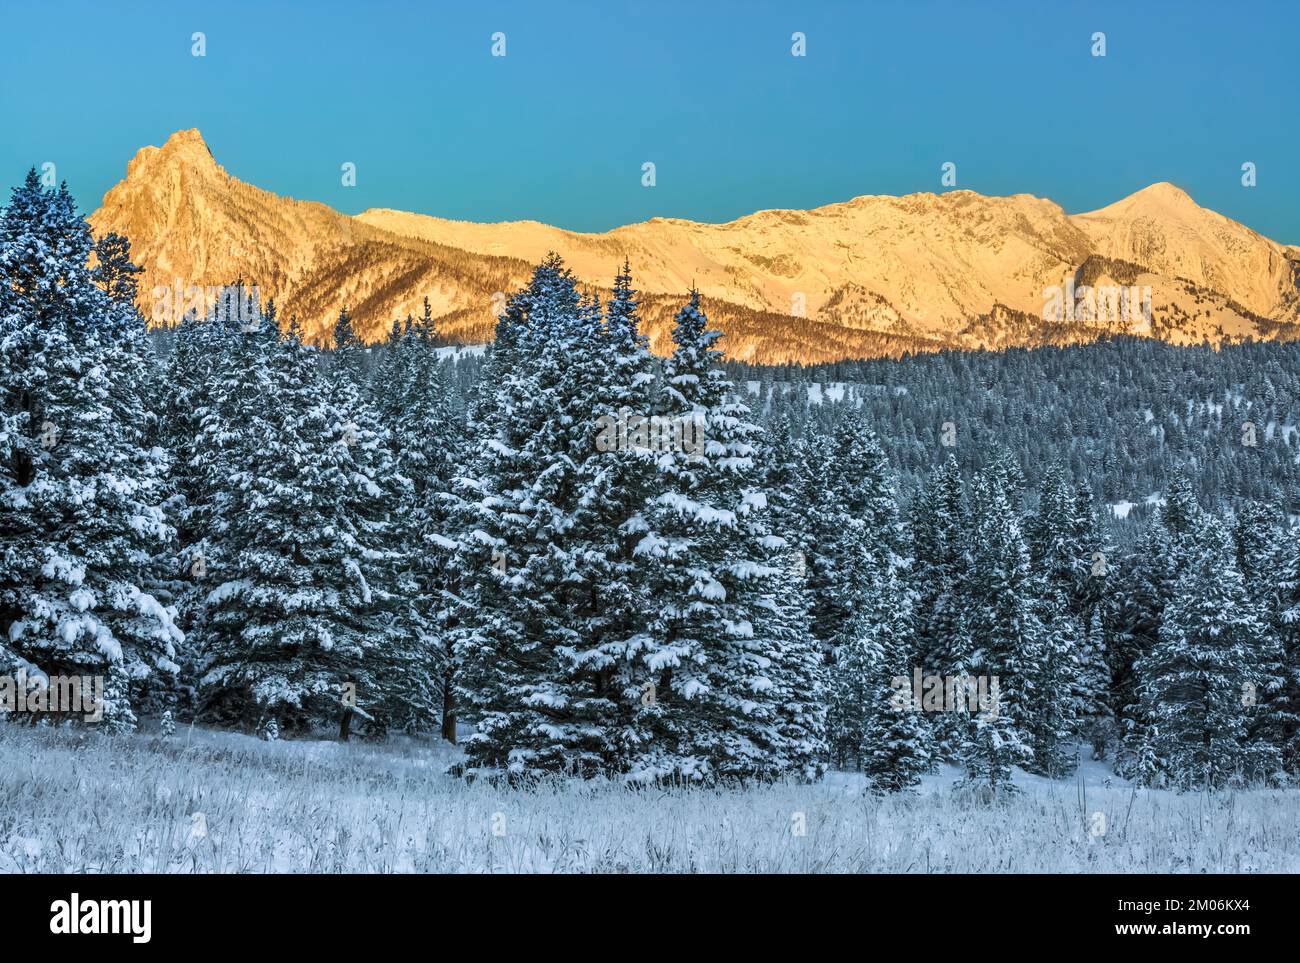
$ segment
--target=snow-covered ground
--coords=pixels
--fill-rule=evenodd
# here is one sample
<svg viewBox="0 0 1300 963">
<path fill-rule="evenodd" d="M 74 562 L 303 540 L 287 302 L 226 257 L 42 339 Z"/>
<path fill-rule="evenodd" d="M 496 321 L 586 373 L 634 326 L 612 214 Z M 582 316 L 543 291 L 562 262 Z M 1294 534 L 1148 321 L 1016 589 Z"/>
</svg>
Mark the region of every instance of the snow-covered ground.
<svg viewBox="0 0 1300 963">
<path fill-rule="evenodd" d="M 1138 503 L 1127 501 L 1121 501 L 1110 504 L 1109 508 L 1116 519 L 1121 520 L 1126 519 Z M 1144 497 L 1143 504 L 1149 508 L 1164 505 L 1164 499 L 1159 492 Z"/>
<path fill-rule="evenodd" d="M 1300 872 L 1300 791 L 1259 791 L 1180 795 L 1132 788 L 1100 762 L 1085 761 L 1076 778 L 1057 782 L 1021 775 L 1022 794 L 1008 802 L 987 803 L 954 791 L 955 769 L 928 776 L 917 794 L 879 798 L 862 792 L 859 776 L 834 772 L 820 785 L 783 784 L 738 790 L 680 788 L 631 790 L 612 783 L 553 782 L 525 790 L 460 781 L 443 773 L 454 755 L 447 746 L 398 738 L 382 745 L 312 741 L 263 742 L 237 734 L 180 729 L 172 736 L 107 737 L 94 733 L 0 725 L 0 872 L 393 872 L 1030 872 Z"/>
<path fill-rule="evenodd" d="M 486 343 L 476 345 L 454 345 L 442 347 L 435 349 L 437 357 L 441 360 L 451 359 L 457 361 L 466 356 L 483 356 L 486 350 Z"/>
</svg>

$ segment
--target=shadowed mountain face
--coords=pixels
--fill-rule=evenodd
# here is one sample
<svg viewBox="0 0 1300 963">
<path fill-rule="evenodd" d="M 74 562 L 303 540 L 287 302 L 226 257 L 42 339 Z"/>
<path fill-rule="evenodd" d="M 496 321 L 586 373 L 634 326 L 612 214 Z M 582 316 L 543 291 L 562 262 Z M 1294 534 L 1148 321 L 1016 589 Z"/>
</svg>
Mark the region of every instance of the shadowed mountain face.
<svg viewBox="0 0 1300 963">
<path fill-rule="evenodd" d="M 310 336 L 322 336 L 345 304 L 367 337 L 382 338 L 395 318 L 418 313 L 427 297 L 444 336 L 475 343 L 490 339 L 499 295 L 519 287 L 548 250 L 559 251 L 583 282 L 605 290 L 625 256 L 630 259 L 653 349 L 667 353 L 672 315 L 692 285 L 698 287 L 732 357 L 759 362 L 820 362 L 945 348 L 991 348 L 1084 342 L 1107 332 L 1138 333 L 1177 343 L 1300 336 L 1300 250 L 1274 242 L 1196 203 L 1172 184 L 1156 184 L 1095 212 L 1069 216 L 1053 202 L 1027 195 L 988 197 L 968 191 L 903 196 L 867 196 L 807 211 L 763 211 L 722 225 L 658 218 L 599 234 L 578 234 L 534 222 L 469 223 L 389 210 L 370 210 L 352 218 L 322 204 L 285 198 L 241 182 L 218 165 L 197 129 L 174 133 L 162 148 L 143 147 L 90 220 L 97 235 L 113 230 L 131 238 L 134 259 L 146 269 L 141 285 L 143 312 L 160 320 L 160 290 L 225 284 L 241 279 L 277 301 L 282 318 L 296 316 Z"/>
</svg>

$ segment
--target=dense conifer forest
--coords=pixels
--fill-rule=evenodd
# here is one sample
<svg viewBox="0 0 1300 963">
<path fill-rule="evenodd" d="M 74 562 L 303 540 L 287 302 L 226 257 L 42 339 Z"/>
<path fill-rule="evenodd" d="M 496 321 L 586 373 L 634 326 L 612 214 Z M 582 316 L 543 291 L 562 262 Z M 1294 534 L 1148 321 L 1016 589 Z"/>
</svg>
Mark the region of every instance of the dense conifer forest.
<svg viewBox="0 0 1300 963">
<path fill-rule="evenodd" d="M 623 264 L 604 300 L 586 292 L 552 255 L 507 302 L 485 352 L 444 347 L 431 314 L 395 320 L 385 344 L 364 345 L 343 306 L 328 346 L 306 343 L 296 322 L 234 278 L 224 307 L 150 335 L 141 316 L 127 239 L 93 238 L 66 190 L 44 190 L 33 172 L 0 217 L 0 672 L 104 677 L 104 729 L 127 732 L 148 716 L 260 733 L 267 740 L 329 728 L 343 738 L 407 731 L 462 741 L 466 777 L 613 776 L 637 782 L 815 780 L 829 767 L 859 770 L 878 791 L 905 791 L 940 762 L 956 763 L 982 791 L 1012 790 L 1012 767 L 1061 778 L 1076 769 L 1081 745 L 1143 783 L 1181 787 L 1283 784 L 1300 764 L 1300 540 L 1296 539 L 1297 349 L 1292 343 L 1182 349 L 1144 340 L 774 369 L 731 363 L 697 293 L 681 296 L 668 357 L 651 355 L 641 329 L 633 265 Z"/>
</svg>

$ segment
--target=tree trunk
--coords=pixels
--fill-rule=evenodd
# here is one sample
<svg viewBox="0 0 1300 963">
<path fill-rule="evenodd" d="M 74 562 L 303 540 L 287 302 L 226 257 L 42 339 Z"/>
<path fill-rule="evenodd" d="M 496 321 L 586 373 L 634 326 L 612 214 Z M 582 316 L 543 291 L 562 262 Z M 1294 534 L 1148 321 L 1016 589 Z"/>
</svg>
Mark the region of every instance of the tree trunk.
<svg viewBox="0 0 1300 963">
<path fill-rule="evenodd" d="M 454 694 L 450 681 L 450 674 L 448 674 L 447 681 L 444 687 L 441 732 L 442 738 L 453 745 L 456 745 L 456 716 Z"/>
</svg>

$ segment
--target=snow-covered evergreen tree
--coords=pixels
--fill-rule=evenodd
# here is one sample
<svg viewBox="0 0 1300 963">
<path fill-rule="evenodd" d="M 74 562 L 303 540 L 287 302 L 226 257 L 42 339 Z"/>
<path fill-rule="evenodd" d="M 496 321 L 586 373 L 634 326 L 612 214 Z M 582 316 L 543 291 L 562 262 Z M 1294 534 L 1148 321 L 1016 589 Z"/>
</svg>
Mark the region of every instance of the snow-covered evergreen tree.
<svg viewBox="0 0 1300 963">
<path fill-rule="evenodd" d="M 950 674 L 984 676 L 991 691 L 993 678 L 997 678 L 999 695 L 996 711 L 978 714 L 966 729 L 961 751 L 969 773 L 996 788 L 1005 783 L 1006 769 L 1011 763 L 1027 761 L 1026 733 L 1032 731 L 1049 738 L 1058 707 L 1049 701 L 1061 695 L 1053 691 L 1055 648 L 1036 611 L 1027 551 L 1013 499 L 1013 484 L 1003 467 L 997 466 L 982 471 L 973 484 L 971 555 L 964 596 L 966 607 L 959 633 L 972 647 L 967 662 L 958 662 L 946 670 Z"/>
<path fill-rule="evenodd" d="M 205 535 L 207 586 L 196 630 L 202 649 L 201 695 L 207 716 L 230 723 L 279 729 L 338 721 L 343 736 L 354 713 L 368 714 L 385 689 L 383 651 L 391 644 L 393 627 L 380 602 L 384 537 L 374 524 L 383 492 L 364 453 L 376 451 L 380 441 L 331 400 L 330 383 L 322 376 L 315 350 L 302 344 L 294 324 L 282 341 L 271 324 L 236 332 L 212 381 L 195 456 L 204 475 L 200 486 L 216 507 Z"/>
<path fill-rule="evenodd" d="M 1019 720 L 1027 744 L 1033 753 L 1033 769 L 1053 778 L 1067 775 L 1075 769 L 1075 748 L 1083 707 L 1080 702 L 1080 663 L 1082 632 L 1076 619 L 1068 611 L 1068 602 L 1064 594 L 1036 584 L 1037 634 L 1028 637 L 1020 659 Z"/>
<path fill-rule="evenodd" d="M 1038 618 L 1043 630 L 1029 668 L 1027 699 L 1035 711 L 1026 714 L 1026 734 L 1034 753 L 1037 770 L 1053 777 L 1073 770 L 1074 740 L 1093 724 L 1108 692 L 1108 675 L 1102 671 L 1103 639 L 1088 639 L 1085 627 L 1090 601 L 1098 594 L 1091 580 L 1101 576 L 1093 562 L 1093 553 L 1100 550 L 1100 542 L 1090 540 L 1095 531 L 1088 494 L 1070 491 L 1059 468 L 1052 465 L 1044 475 L 1038 505 L 1025 524 Z"/>
<path fill-rule="evenodd" d="M 1168 534 L 1157 516 L 1149 522 L 1136 549 L 1124 562 L 1116 589 L 1109 605 L 1112 628 L 1108 657 L 1112 682 L 1111 704 L 1116 717 L 1121 720 L 1130 744 L 1140 743 L 1137 682 L 1134 666 L 1156 644 L 1165 609 L 1172 595 L 1176 578 L 1174 557 Z"/>
<path fill-rule="evenodd" d="M 1011 794 L 1018 791 L 1013 779 L 1013 767 L 1023 765 L 1032 755 L 1031 751 L 1024 743 L 1015 723 L 1003 713 L 974 713 L 964 717 L 967 732 L 964 750 L 965 775 L 959 782 L 963 787 L 997 795 Z"/>
<path fill-rule="evenodd" d="M 1082 610 L 1082 588 L 1085 584 L 1092 553 L 1096 547 L 1081 540 L 1081 520 L 1077 514 L 1078 505 L 1058 466 L 1050 466 L 1044 475 L 1037 506 L 1025 523 L 1025 535 L 1030 552 L 1031 565 L 1036 575 L 1042 578 L 1049 589 L 1060 595 L 1070 613 L 1079 614 Z"/>
<path fill-rule="evenodd" d="M 436 332 L 426 301 L 424 315 L 414 324 L 396 325 L 370 395 L 386 436 L 391 462 L 390 498 L 397 504 L 390 531 L 401 559 L 395 576 L 398 620 L 405 627 L 402 647 L 396 654 L 405 665 L 396 671 L 403 681 L 394 687 L 395 717 L 406 728 L 424 728 L 427 720 L 436 716 L 441 737 L 456 742 L 454 631 L 457 606 L 451 561 L 454 544 L 446 535 L 451 511 L 450 493 L 464 444 L 464 424 L 452 405 L 449 388 L 434 343 Z"/>
<path fill-rule="evenodd" d="M 1239 568 L 1263 629 L 1260 648 L 1253 667 L 1258 676 L 1257 709 L 1252 715 L 1248 737 L 1252 745 L 1275 748 L 1281 754 L 1283 768 L 1295 769 L 1293 740 L 1300 725 L 1300 662 L 1293 644 L 1293 629 L 1288 618 L 1293 592 L 1294 560 L 1289 557 L 1288 543 L 1295 535 L 1286 519 L 1276 506 L 1248 501 L 1238 507 L 1232 522 L 1232 539 Z"/>
<path fill-rule="evenodd" d="M 820 778 L 825 770 L 828 751 L 826 716 L 827 686 L 826 669 L 820 648 L 808 629 L 808 604 L 801 574 L 791 549 L 777 556 L 777 573 L 772 577 L 771 592 L 757 604 L 756 634 L 769 646 L 773 687 L 771 697 L 776 706 L 776 718 L 767 744 L 771 759 L 766 768 L 772 776 L 786 775 L 810 781 Z"/>
<path fill-rule="evenodd" d="M 1247 592 L 1227 530 L 1214 516 L 1199 515 L 1189 564 L 1176 583 L 1174 594 L 1164 614 L 1157 642 L 1136 664 L 1143 721 L 1142 739 L 1161 774 L 1177 787 L 1221 786 L 1233 781 L 1271 776 L 1281 765 L 1275 748 L 1247 743 L 1251 717 L 1258 705 L 1259 675 L 1257 663 L 1265 632 Z"/>
<path fill-rule="evenodd" d="M 763 481 L 768 500 L 768 508 L 774 533 L 785 539 L 791 548 L 790 565 L 799 575 L 800 581 L 806 588 L 808 561 L 805 545 L 809 531 L 809 507 L 805 502 L 803 467 L 805 456 L 802 443 L 794 436 L 795 425 L 787 416 L 769 420 L 767 440 L 766 474 Z"/>
<path fill-rule="evenodd" d="M 641 327 L 639 304 L 628 261 L 616 275 L 597 349 L 606 361 L 592 370 L 596 391 L 590 411 L 597 426 L 595 452 L 584 459 L 581 472 L 584 501 L 579 517 L 579 529 L 588 544 L 582 552 L 586 580 L 591 584 L 595 600 L 590 628 L 595 649 L 605 661 L 602 686 L 619 690 L 618 719 L 611 737 L 619 771 L 634 768 L 652 740 L 660 708 L 652 694 L 661 669 L 655 637 L 647 630 L 648 584 L 645 561 L 636 551 L 649 530 L 645 506 L 658 476 L 655 465 L 662 448 L 642 434 L 658 409 L 658 372 Z M 777 631 L 785 614 L 781 600 L 775 600 Z M 626 424 L 626 439 L 617 427 Z"/>
<path fill-rule="evenodd" d="M 1291 773 L 1300 772 L 1300 531 L 1293 527 L 1288 529 L 1282 550 L 1282 563 L 1278 571 L 1278 599 L 1274 622 L 1280 642 L 1286 670 L 1279 702 L 1283 723 L 1279 741 L 1286 770 Z"/>
<path fill-rule="evenodd" d="M 605 638 L 592 628 L 602 619 L 599 575 L 608 571 L 612 527 L 600 516 L 595 410 L 607 400 L 608 361 L 601 350 L 606 338 L 597 307 L 581 298 L 572 275 L 554 255 L 537 268 L 529 286 L 512 298 L 498 324 L 492 367 L 497 381 L 475 407 L 470 428 L 475 441 L 458 486 L 458 502 L 452 521 L 462 624 L 458 630 L 459 696 L 477 728 L 465 745 L 471 771 L 506 771 L 515 776 L 564 771 L 587 775 L 623 768 L 617 731 L 627 695 L 612 649 L 624 641 Z"/>
<path fill-rule="evenodd" d="M 880 604 L 862 608 L 843 632 L 847 641 L 837 648 L 835 660 L 829 670 L 827 717 L 828 745 L 832 760 L 837 767 L 860 769 L 864 763 L 868 738 L 873 728 L 880 725 L 881 689 L 883 676 L 911 675 L 911 668 L 899 665 L 887 666 L 885 660 L 885 646 L 904 601 L 901 593 L 892 596 L 878 585 L 870 597 Z"/>
<path fill-rule="evenodd" d="M 832 449 L 829 436 L 821 431 L 811 431 L 795 447 L 796 462 L 788 482 L 788 502 L 799 506 L 800 518 L 798 526 L 787 526 L 797 539 L 798 563 L 803 572 L 809 605 L 810 631 L 821 647 L 827 663 L 832 662 L 837 633 L 845 632 L 844 609 L 835 595 L 835 586 L 843 582 L 832 542 L 825 536 L 833 531 L 840 515 L 837 495 L 826 482 L 831 464 Z M 776 492 L 775 520 L 779 525 L 782 520 L 782 492 Z"/>
<path fill-rule="evenodd" d="M 137 301 L 138 283 L 136 276 L 145 270 L 131 262 L 129 239 L 114 232 L 109 232 L 95 242 L 93 250 L 95 263 L 91 273 L 94 281 L 112 302 L 120 306 L 134 307 Z"/>
<path fill-rule="evenodd" d="M 848 641 L 847 632 L 875 588 L 872 579 L 896 565 L 900 542 L 896 499 L 886 457 L 872 429 L 855 413 L 844 413 L 829 436 L 813 441 L 815 472 L 809 474 L 806 491 L 811 496 L 803 546 L 810 570 L 810 594 L 814 632 L 831 654 Z"/>
<path fill-rule="evenodd" d="M 877 561 L 871 602 L 856 615 L 852 639 L 841 648 L 833 671 L 835 679 L 830 716 L 834 721 L 833 732 L 839 756 L 852 758 L 875 790 L 900 791 L 911 788 L 931 765 L 930 730 L 921 705 L 916 704 L 911 689 L 916 663 L 911 617 L 912 602 L 895 569 L 883 560 Z M 901 691 L 894 683 L 905 679 L 906 689 Z"/>
<path fill-rule="evenodd" d="M 343 424 L 342 442 L 352 460 L 355 483 L 369 495 L 350 504 L 371 564 L 365 575 L 372 599 L 366 616 L 377 629 L 368 659 L 372 690 L 359 696 L 370 703 L 366 713 L 370 731 L 375 735 L 395 726 L 410 732 L 432 730 L 438 723 L 442 708 L 440 687 L 445 655 L 441 634 L 428 628 L 433 618 L 426 599 L 420 599 L 421 580 L 414 571 L 428 562 L 410 527 L 417 520 L 413 496 L 414 480 L 402 470 L 400 457 L 391 450 L 370 386 L 370 354 L 355 329 L 350 312 L 345 307 L 336 319 L 333 344 L 325 363 L 327 398 Z M 439 440 L 420 437 L 420 426 L 410 425 L 415 445 Z M 454 453 L 454 445 L 441 453 L 444 458 Z"/>
<path fill-rule="evenodd" d="M 1195 553 L 1197 536 L 1202 514 L 1189 473 L 1185 468 L 1180 467 L 1171 473 L 1159 515 L 1160 522 L 1168 535 L 1175 576 L 1181 575 Z"/>
<path fill-rule="evenodd" d="M 326 366 L 331 382 L 336 385 L 345 384 L 351 385 L 360 393 L 368 383 L 368 350 L 355 328 L 350 310 L 345 305 L 336 318 L 330 348 L 326 360 Z"/>
<path fill-rule="evenodd" d="M 92 236 L 65 186 L 47 192 L 33 170 L 0 216 L 0 671 L 105 677 L 104 724 L 115 731 L 135 724 L 135 700 L 144 686 L 166 686 L 177 670 L 177 646 L 183 640 L 172 611 L 147 590 L 174 534 L 162 508 L 167 460 L 163 450 L 149 444 L 145 372 L 152 359 L 141 316 L 119 287 L 106 293 L 89 266 Z M 125 248 L 113 243 L 115 261 L 129 277 Z"/>
<path fill-rule="evenodd" d="M 917 599 L 914 616 L 917 658 L 925 671 L 958 674 L 970 663 L 972 647 L 963 626 L 964 595 L 969 564 L 964 485 L 956 461 L 950 456 L 932 473 L 928 482 L 914 501 L 910 527 L 912 543 L 912 579 L 917 588 Z"/>
<path fill-rule="evenodd" d="M 1106 759 L 1119 733 L 1111 703 L 1112 680 L 1101 606 L 1094 606 L 1077 645 L 1077 661 L 1074 696 L 1075 704 L 1075 727 L 1077 734 L 1090 742 L 1096 759 Z"/>
<path fill-rule="evenodd" d="M 761 631 L 760 605 L 778 569 L 770 563 L 785 543 L 767 530 L 765 495 L 756 487 L 762 470 L 757 460 L 759 429 L 747 420 L 747 406 L 730 397 L 732 387 L 717 364 L 720 354 L 714 346 L 721 333 L 709 329 L 696 292 L 678 315 L 673 335 L 675 350 L 665 363 L 662 416 L 697 425 L 704 441 L 700 451 L 669 449 L 658 456 L 659 482 L 646 511 L 647 531 L 637 548 L 649 565 L 649 632 L 653 640 L 642 660 L 658 673 L 654 738 L 634 771 L 638 777 L 704 779 L 773 775 L 776 759 L 770 749 L 771 731 L 780 715 L 772 642 Z"/>
<path fill-rule="evenodd" d="M 274 305 L 268 305 L 265 319 L 253 293 L 236 284 L 236 299 L 242 307 L 239 315 L 213 311 L 202 317 L 187 311 L 172 329 L 172 349 L 162 374 L 160 433 L 172 456 L 167 491 L 167 509 L 177 533 L 171 570 L 180 626 L 189 635 L 202 611 L 202 598 L 210 589 L 206 537 L 219 521 L 211 491 L 205 487 L 205 481 L 225 476 L 212 472 L 208 460 L 217 452 L 202 445 L 203 419 L 209 412 L 210 395 L 230 345 L 244 323 L 275 326 Z M 180 654 L 181 665 L 178 709 L 191 719 L 198 708 L 195 701 L 200 657 L 193 635 Z"/>
</svg>

